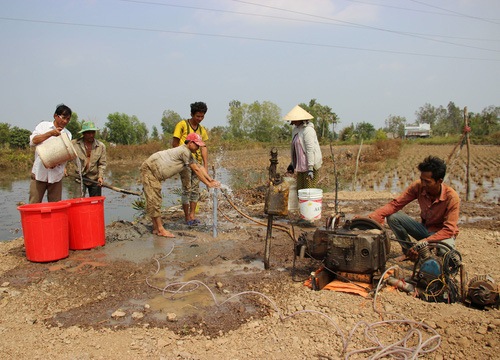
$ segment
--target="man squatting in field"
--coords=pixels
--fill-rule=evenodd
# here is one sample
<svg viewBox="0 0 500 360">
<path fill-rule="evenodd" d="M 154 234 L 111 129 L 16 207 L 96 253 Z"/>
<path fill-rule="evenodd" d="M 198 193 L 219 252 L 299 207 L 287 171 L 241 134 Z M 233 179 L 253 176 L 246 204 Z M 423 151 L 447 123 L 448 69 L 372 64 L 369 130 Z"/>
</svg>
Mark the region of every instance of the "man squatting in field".
<svg viewBox="0 0 500 360">
<path fill-rule="evenodd" d="M 458 226 L 460 199 L 455 190 L 443 183 L 446 172 L 446 164 L 442 159 L 428 155 L 418 166 L 420 173 L 420 179 L 414 182 L 398 197 L 367 216 L 383 225 L 385 217 L 389 226 L 394 233 L 402 248 L 403 255 L 395 260 L 401 261 L 409 259 L 415 261 L 418 257 L 415 243 L 410 240 L 409 235 L 419 242 L 440 242 L 454 248 L 455 239 L 459 232 Z M 417 221 L 400 211 L 404 206 L 416 199 L 420 207 L 421 222 Z M 438 253 L 442 253 L 441 248 Z"/>
<path fill-rule="evenodd" d="M 179 173 L 188 166 L 204 184 L 211 188 L 221 187 L 219 182 L 211 178 L 203 166 L 197 163 L 192 154 L 205 145 L 200 135 L 195 133 L 189 133 L 186 138 L 185 143 L 181 146 L 157 152 L 153 154 L 145 161 L 141 164 L 141 175 L 146 202 L 146 214 L 152 219 L 153 225 L 153 234 L 166 237 L 174 237 L 176 236 L 163 227 L 161 216 L 162 197 L 161 190 L 163 181 Z"/>
</svg>

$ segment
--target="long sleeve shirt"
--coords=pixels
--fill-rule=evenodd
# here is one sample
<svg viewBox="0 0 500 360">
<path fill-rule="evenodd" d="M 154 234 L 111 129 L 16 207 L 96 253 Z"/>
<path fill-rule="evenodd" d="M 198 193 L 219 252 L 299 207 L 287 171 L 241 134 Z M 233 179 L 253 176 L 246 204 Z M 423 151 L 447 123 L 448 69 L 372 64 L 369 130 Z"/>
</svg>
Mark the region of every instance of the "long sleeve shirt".
<svg viewBox="0 0 500 360">
<path fill-rule="evenodd" d="M 322 155 L 316 132 L 312 123 L 308 123 L 293 127 L 292 134 L 291 155 L 292 163 L 297 172 L 306 172 L 313 169 L 318 170 L 322 165 Z M 300 150 L 305 154 L 305 162 L 303 161 L 298 163 L 297 160 L 300 156 Z M 297 165 L 300 165 L 299 169 Z"/>
<path fill-rule="evenodd" d="M 432 200 L 423 187 L 420 180 L 417 180 L 408 187 L 401 195 L 390 202 L 371 213 L 368 217 L 382 224 L 387 216 L 391 215 L 399 211 L 406 205 L 414 200 L 418 201 L 420 208 L 420 215 L 422 224 L 433 234 L 427 238 L 427 241 L 439 241 L 457 236 L 459 232 L 458 227 L 460 199 L 455 190 L 445 184 L 441 183 L 441 192 L 439 198 Z"/>
<path fill-rule="evenodd" d="M 56 183 L 62 180 L 64 176 L 65 162 L 54 167 L 55 168 L 48 169 L 44 166 L 42 161 L 39 156 L 37 151 L 35 151 L 35 155 L 34 162 L 32 168 L 32 172 L 34 175 L 36 180 L 39 181 L 51 183 Z M 44 134 L 51 130 L 55 129 L 54 123 L 49 121 L 43 121 L 37 125 L 34 130 L 30 136 L 30 146 L 35 147 L 43 143 L 37 145 L 33 143 L 33 139 L 35 136 Z M 66 134 L 71 141 L 72 136 L 71 132 L 64 128 L 61 132 Z"/>
<path fill-rule="evenodd" d="M 83 138 L 73 141 L 74 147 L 78 158 L 81 164 L 82 175 L 87 178 L 95 181 L 99 178 L 104 178 L 104 174 L 107 166 L 107 159 L 106 146 L 102 142 L 95 139 L 92 144 L 92 148 L 89 159 L 87 156 L 87 152 Z M 79 169 L 75 169 L 75 174 L 78 175 L 77 170 Z"/>
</svg>

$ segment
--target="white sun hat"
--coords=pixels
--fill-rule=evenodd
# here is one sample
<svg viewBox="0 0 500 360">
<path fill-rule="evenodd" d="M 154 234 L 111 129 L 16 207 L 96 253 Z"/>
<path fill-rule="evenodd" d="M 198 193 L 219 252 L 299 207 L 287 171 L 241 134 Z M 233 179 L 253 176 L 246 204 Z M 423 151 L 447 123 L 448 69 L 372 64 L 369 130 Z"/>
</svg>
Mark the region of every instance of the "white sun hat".
<svg viewBox="0 0 500 360">
<path fill-rule="evenodd" d="M 288 121 L 296 121 L 313 119 L 314 117 L 298 105 L 297 104 L 294 108 L 283 117 L 283 120 Z"/>
</svg>

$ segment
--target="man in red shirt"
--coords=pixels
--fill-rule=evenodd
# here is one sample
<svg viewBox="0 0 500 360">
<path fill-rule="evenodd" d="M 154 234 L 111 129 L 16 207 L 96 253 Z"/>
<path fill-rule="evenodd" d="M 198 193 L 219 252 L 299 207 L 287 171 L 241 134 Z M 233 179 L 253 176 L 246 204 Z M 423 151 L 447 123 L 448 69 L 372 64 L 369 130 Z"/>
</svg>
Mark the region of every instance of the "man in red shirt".
<svg viewBox="0 0 500 360">
<path fill-rule="evenodd" d="M 455 239 L 459 232 L 458 225 L 460 199 L 455 190 L 443 183 L 446 172 L 446 163 L 437 157 L 429 156 L 418 165 L 418 169 L 421 173 L 420 179 L 414 182 L 398 197 L 367 216 L 383 225 L 385 218 L 389 226 L 394 233 L 403 250 L 403 255 L 396 260 L 416 259 L 418 255 L 414 247 L 415 243 L 410 240 L 409 235 L 419 242 L 425 241 L 429 243 L 442 242 L 453 248 L 455 244 Z M 420 207 L 421 223 L 400 211 L 404 206 L 416 199 Z"/>
</svg>

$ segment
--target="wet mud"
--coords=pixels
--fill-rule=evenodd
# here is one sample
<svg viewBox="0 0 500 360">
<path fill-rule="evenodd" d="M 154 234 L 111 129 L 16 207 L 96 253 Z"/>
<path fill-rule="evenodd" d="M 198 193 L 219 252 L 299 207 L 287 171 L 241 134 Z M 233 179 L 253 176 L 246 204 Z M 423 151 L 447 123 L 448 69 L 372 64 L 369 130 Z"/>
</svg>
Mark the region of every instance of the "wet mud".
<svg viewBox="0 0 500 360">
<path fill-rule="evenodd" d="M 270 284 L 283 282 L 279 279 L 288 276 L 287 272 L 265 272 L 262 261 L 264 230 L 261 226 L 228 222 L 219 222 L 217 239 L 213 237 L 212 225 L 188 226 L 184 224 L 182 215 L 179 211 L 165 218 L 165 226 L 177 236 L 173 239 L 151 235 L 151 225 L 144 219 L 134 222 L 118 221 L 106 227 L 106 246 L 88 250 L 70 251 L 68 258 L 49 263 L 36 263 L 24 261 L 17 267 L 3 274 L 2 279 L 10 283 L 9 287 L 20 291 L 34 284 L 39 285 L 41 290 L 56 297 L 54 304 L 56 314 L 51 318 L 37 319 L 50 327 L 65 327 L 77 326 L 98 329 L 104 328 L 145 327 L 165 327 L 184 335 L 195 333 L 216 336 L 238 328 L 242 323 L 268 315 L 268 309 L 260 297 L 250 292 L 262 289 L 262 281 Z M 287 249 L 276 253 L 289 255 L 272 260 L 280 261 L 280 267 L 290 265 L 292 247 L 290 239 L 277 233 L 273 239 L 274 250 Z M 17 246 L 9 254 L 20 259 L 25 257 L 24 246 Z"/>
<path fill-rule="evenodd" d="M 180 210 L 166 209 L 163 218 L 166 227 L 177 236 L 173 239 L 151 235 L 151 225 L 145 218 L 132 222 L 118 221 L 106 227 L 106 246 L 87 250 L 71 251 L 67 258 L 52 263 L 37 263 L 21 261 L 18 266 L 4 273 L 1 280 L 10 282 L 10 288 L 21 291 L 36 283 L 43 292 L 55 298 L 49 305 L 52 316 L 34 320 L 42 321 L 49 327 L 65 328 L 75 326 L 96 329 L 117 329 L 131 327 L 150 327 L 167 328 L 180 335 L 201 334 L 216 337 L 238 328 L 243 323 L 269 315 L 271 306 L 263 297 L 266 293 L 277 295 L 292 281 L 300 282 L 319 265 L 311 261 L 294 262 L 293 242 L 286 232 L 275 229 L 271 241 L 271 271 L 264 270 L 263 262 L 265 243 L 267 218 L 263 216 L 263 204 L 260 191 L 242 192 L 237 195 L 241 204 L 247 204 L 244 209 L 253 222 L 221 202 L 224 215 L 218 222 L 217 234 L 215 238 L 208 208 L 200 213 L 201 226 L 186 226 Z M 499 207 L 478 203 L 465 203 L 462 207 L 461 227 L 497 229 L 500 221 Z M 334 194 L 325 194 L 322 216 L 312 227 L 301 227 L 299 213 L 291 213 L 286 217 L 277 217 L 276 223 L 288 226 L 296 236 L 315 230 L 335 207 Z M 367 210 L 384 204 L 388 199 L 345 200 L 337 201 L 338 208 L 348 214 L 364 214 Z M 26 256 L 21 245 L 10 250 L 10 255 L 22 260 Z M 418 206 L 408 206 L 409 215 L 418 216 Z M 400 253 L 394 245 L 392 257 Z"/>
</svg>

